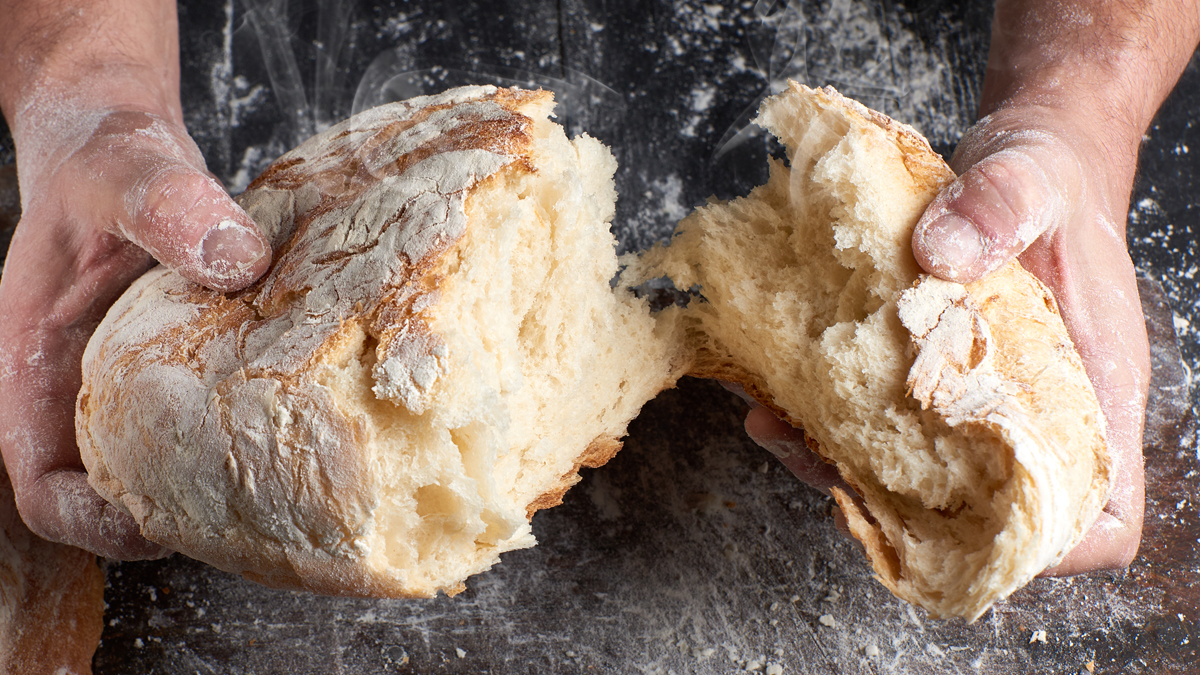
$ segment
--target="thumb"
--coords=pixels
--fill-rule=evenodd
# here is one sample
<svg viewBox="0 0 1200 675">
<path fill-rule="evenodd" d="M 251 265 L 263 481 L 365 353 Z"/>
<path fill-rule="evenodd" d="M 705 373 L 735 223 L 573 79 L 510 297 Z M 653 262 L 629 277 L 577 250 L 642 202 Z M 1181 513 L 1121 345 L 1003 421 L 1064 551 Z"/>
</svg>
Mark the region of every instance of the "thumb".
<svg viewBox="0 0 1200 675">
<path fill-rule="evenodd" d="M 212 177 L 186 164 L 175 164 L 153 173 L 138 182 L 128 194 L 127 201 L 130 218 L 127 226 L 121 228 L 122 234 L 166 265 L 192 281 L 218 291 L 231 291 L 246 287 L 265 272 L 271 260 L 271 246 L 255 224 Z"/>
<path fill-rule="evenodd" d="M 232 199 L 205 168 L 203 157 L 185 130 L 157 116 L 140 112 L 122 111 L 107 115 L 84 151 L 95 203 L 109 215 L 111 228 L 189 280 L 221 292 L 242 289 L 267 271 L 271 257 L 271 246 L 250 217 Z"/>
<path fill-rule="evenodd" d="M 991 146 L 975 150 L 967 140 L 963 154 L 970 166 L 956 181 L 944 189 L 930 205 L 915 228 L 912 245 L 917 262 L 928 272 L 949 280 L 965 283 L 981 278 L 1022 253 L 1029 245 L 1067 219 L 1082 190 L 1080 170 L 1072 153 L 1060 151 L 1061 142 L 1049 134 L 1032 132 L 1024 134 L 1001 134 Z M 982 156 L 973 163 L 971 155 Z"/>
</svg>

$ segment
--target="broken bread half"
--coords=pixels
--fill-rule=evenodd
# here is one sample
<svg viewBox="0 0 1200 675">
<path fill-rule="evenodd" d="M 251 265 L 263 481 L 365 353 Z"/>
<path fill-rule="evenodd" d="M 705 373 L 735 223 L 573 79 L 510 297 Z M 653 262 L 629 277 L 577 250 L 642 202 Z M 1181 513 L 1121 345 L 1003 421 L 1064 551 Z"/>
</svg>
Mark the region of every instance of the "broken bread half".
<svg viewBox="0 0 1200 675">
<path fill-rule="evenodd" d="M 460 591 L 467 576 L 489 569 L 501 553 L 534 544 L 529 519 L 535 510 L 557 504 L 583 467 L 604 464 L 618 449 L 627 424 L 647 400 L 675 381 L 684 365 L 673 337 L 662 333 L 644 302 L 609 284 L 619 270 L 608 222 L 614 214 L 613 159 L 606 147 L 586 135 L 570 141 L 548 117 L 553 104 L 550 93 L 473 87 L 375 108 L 329 129 L 280 157 L 238 200 L 274 242 L 274 262 L 267 275 L 245 291 L 223 294 L 206 290 L 161 267 L 146 274 L 114 305 L 88 345 L 77 409 L 77 437 L 93 487 L 135 517 L 147 538 L 223 569 L 272 586 L 343 595 L 416 597 Z"/>
<path fill-rule="evenodd" d="M 1102 412 L 1049 291 L 1015 262 L 979 282 L 963 286 L 922 274 L 910 250 L 913 230 L 925 207 L 955 176 L 915 131 L 834 92 L 791 83 L 789 90 L 765 102 L 757 121 L 785 144 L 789 162 L 772 161 L 769 181 L 744 198 L 703 206 L 679 224 L 669 246 L 652 248 L 626 272 L 629 284 L 666 276 L 680 289 L 697 289 L 702 299 L 664 313 L 662 320 L 678 321 L 691 355 L 690 374 L 738 382 L 759 402 L 804 432 L 809 448 L 834 465 L 855 495 L 833 488 L 852 534 L 863 543 L 879 580 L 895 594 L 940 616 L 975 618 L 1073 549 L 1107 502 L 1109 471 Z"/>
</svg>

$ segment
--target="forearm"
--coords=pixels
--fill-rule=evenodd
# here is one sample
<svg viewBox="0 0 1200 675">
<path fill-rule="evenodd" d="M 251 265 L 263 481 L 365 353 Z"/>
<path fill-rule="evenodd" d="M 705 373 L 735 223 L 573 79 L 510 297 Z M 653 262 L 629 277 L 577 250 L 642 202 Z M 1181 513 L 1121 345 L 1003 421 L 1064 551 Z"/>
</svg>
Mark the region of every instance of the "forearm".
<svg viewBox="0 0 1200 675">
<path fill-rule="evenodd" d="M 992 40 L 980 109 L 981 116 L 1010 105 L 1037 105 L 1069 111 L 1073 116 L 1086 109 L 1135 145 L 1187 64 L 1200 39 L 1200 0 L 997 0 L 992 31 Z"/>
<path fill-rule="evenodd" d="M 6 29 L 0 33 L 0 59 L 8 66 L 0 70 L 0 106 L 19 140 L 28 107 L 55 106 L 55 98 L 65 104 L 82 96 L 92 103 L 111 108 L 127 108 L 151 111 L 169 120 L 183 123 L 179 100 L 179 74 L 176 6 L 173 0 L 0 0 L 0 10 L 6 18 Z"/>
</svg>

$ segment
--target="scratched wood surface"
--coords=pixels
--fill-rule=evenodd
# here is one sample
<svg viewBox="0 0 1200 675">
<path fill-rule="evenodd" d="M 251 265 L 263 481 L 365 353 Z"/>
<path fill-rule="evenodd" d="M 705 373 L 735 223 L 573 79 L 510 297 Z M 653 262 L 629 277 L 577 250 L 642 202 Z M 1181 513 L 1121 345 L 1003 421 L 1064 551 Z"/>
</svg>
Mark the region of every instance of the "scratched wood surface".
<svg viewBox="0 0 1200 675">
<path fill-rule="evenodd" d="M 534 518 L 539 547 L 511 554 L 457 597 L 422 601 L 345 600 L 271 591 L 186 559 L 108 565 L 108 623 L 94 666 L 98 675 L 153 673 L 708 673 L 1189 673 L 1200 656 L 1200 469 L 1188 380 L 1200 362 L 1195 326 L 1200 137 L 1191 113 L 1200 107 L 1200 68 L 1196 59 L 1148 136 L 1130 214 L 1131 251 L 1146 277 L 1141 285 L 1154 349 L 1155 375 L 1146 439 L 1148 502 L 1143 550 L 1129 571 L 1034 582 L 972 625 L 934 620 L 896 600 L 874 581 L 860 554 L 832 528 L 827 500 L 796 481 L 742 435 L 743 406 L 716 385 L 689 380 L 649 404 L 631 427 L 625 450 L 605 468 L 588 472 L 562 505 Z M 838 89 L 917 127 L 946 155 L 971 120 L 987 47 L 989 8 L 982 3 L 826 0 L 805 3 L 576 0 L 441 3 L 241 0 L 237 3 L 180 2 L 187 120 L 211 167 L 235 191 L 307 132 L 350 113 L 355 97 L 431 89 L 463 81 L 531 82 L 556 89 L 562 120 L 573 133 L 585 130 L 612 145 L 620 163 L 617 232 L 623 250 L 637 250 L 668 234 L 675 221 L 710 195 L 734 196 L 765 180 L 764 158 L 775 150 L 746 125 L 758 99 L 786 76 Z"/>
</svg>

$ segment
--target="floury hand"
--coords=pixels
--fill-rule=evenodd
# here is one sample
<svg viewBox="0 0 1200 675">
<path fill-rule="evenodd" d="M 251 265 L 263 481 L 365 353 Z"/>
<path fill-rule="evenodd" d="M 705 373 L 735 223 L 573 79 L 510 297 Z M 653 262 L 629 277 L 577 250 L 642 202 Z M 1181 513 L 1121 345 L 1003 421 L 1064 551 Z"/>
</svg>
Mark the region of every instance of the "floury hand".
<svg viewBox="0 0 1200 675">
<path fill-rule="evenodd" d="M 4 2 L 11 26 L 0 39 L 0 48 L 12 66 L 0 74 L 0 102 L 16 143 L 23 215 L 12 242 L 0 287 L 0 397 L 0 444 L 22 518 L 39 536 L 119 559 L 153 558 L 169 553 L 142 538 L 131 516 L 105 502 L 90 488 L 75 444 L 74 409 L 80 382 L 80 357 L 93 330 L 111 304 L 128 284 L 158 260 L 198 283 L 224 291 L 243 288 L 263 273 L 270 263 L 270 246 L 253 223 L 206 170 L 202 156 L 184 129 L 180 105 L 175 4 L 164 0 L 109 0 L 105 2 Z"/>
</svg>

